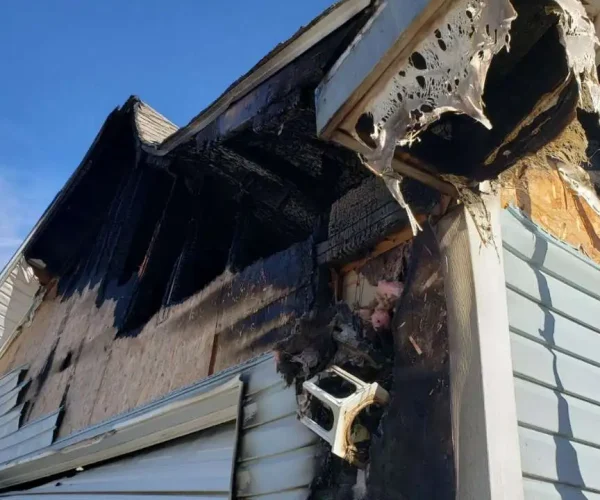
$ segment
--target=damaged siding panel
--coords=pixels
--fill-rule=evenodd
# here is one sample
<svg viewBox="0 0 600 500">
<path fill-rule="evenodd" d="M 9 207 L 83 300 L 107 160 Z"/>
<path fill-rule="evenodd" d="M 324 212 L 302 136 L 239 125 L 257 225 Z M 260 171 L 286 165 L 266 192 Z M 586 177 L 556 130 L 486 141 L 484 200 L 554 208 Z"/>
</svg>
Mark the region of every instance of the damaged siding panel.
<svg viewBox="0 0 600 500">
<path fill-rule="evenodd" d="M 297 420 L 295 389 L 286 387 L 276 368 L 273 355 L 264 355 L 246 363 L 227 370 L 121 417 L 78 433 L 51 446 L 40 460 L 46 471 L 45 476 L 56 474 L 58 457 L 72 451 L 79 454 L 77 460 L 70 460 L 70 469 L 120 455 L 114 451 L 115 445 L 122 454 L 134 450 L 128 444 L 131 440 L 108 445 L 115 438 L 107 429 L 124 429 L 129 421 L 143 423 L 146 411 L 156 415 L 166 403 L 176 407 L 193 395 L 207 394 L 212 389 L 229 391 L 223 381 L 242 380 L 246 390 L 241 411 L 237 406 L 235 413 L 241 415 L 242 423 L 233 422 L 229 411 L 224 415 L 214 392 L 203 404 L 223 416 L 211 428 L 163 443 L 159 447 L 88 469 L 70 478 L 61 478 L 21 494 L 6 493 L 7 498 L 40 498 L 47 495 L 67 495 L 72 499 L 88 500 L 100 496 L 116 500 L 127 499 L 201 498 L 205 500 L 230 498 L 232 472 L 236 466 L 236 498 L 260 496 L 261 500 L 297 500 L 307 498 L 316 466 L 316 437 Z M 87 444 L 96 449 L 105 446 L 104 453 L 95 460 L 80 454 Z M 18 483 L 7 471 L 2 486 Z M 173 435 L 171 427 L 154 429 L 168 440 L 167 432 Z M 199 407 L 194 407 L 193 417 L 198 419 Z M 238 391 L 235 402 L 241 401 Z"/>
<path fill-rule="evenodd" d="M 213 378 L 207 383 L 194 385 L 97 425 L 58 441 L 49 446 L 0 466 L 0 487 L 5 488 L 64 473 L 77 467 L 100 463 L 112 459 L 119 459 L 126 455 L 169 442 L 237 419 L 243 383 L 229 372 L 228 376 Z"/>
<path fill-rule="evenodd" d="M 17 431 L 19 427 L 23 405 L 20 406 L 0 417 L 0 439 L 4 437 Z"/>
<path fill-rule="evenodd" d="M 4 395 L 13 390 L 18 386 L 21 379 L 21 374 L 25 371 L 24 368 L 20 368 L 12 371 L 3 377 L 0 381 L 0 397 L 4 396 Z"/>
<path fill-rule="evenodd" d="M 56 428 L 61 410 L 60 410 L 27 425 L 22 427 L 16 431 L 0 439 L 0 463 L 5 463 L 23 456 L 45 448 L 51 445 L 54 437 L 54 433 Z"/>
<path fill-rule="evenodd" d="M 238 498 L 250 497 L 255 498 L 270 495 L 276 496 L 291 489 L 295 489 L 308 486 L 315 476 L 315 469 L 316 453 L 314 448 L 310 447 L 291 451 L 287 453 L 255 460 L 248 464 L 240 464 L 236 476 L 238 484 Z"/>
<path fill-rule="evenodd" d="M 76 494 L 88 499 L 100 494 L 108 498 L 117 498 L 121 493 L 132 499 L 139 498 L 154 499 L 173 495 L 174 491 L 189 498 L 203 498 L 224 499 L 228 498 L 230 488 L 233 460 L 235 452 L 235 423 L 232 422 L 195 434 L 171 444 L 88 470 L 71 478 L 63 478 L 27 492 L 34 498 L 45 495 L 59 493 L 71 497 Z"/>
<path fill-rule="evenodd" d="M 315 476 L 317 447 L 318 441 L 317 436 L 301 424 L 297 417 L 297 405 L 294 387 L 286 387 L 285 383 L 278 373 L 272 356 L 268 356 L 267 361 L 255 372 L 249 374 L 248 389 L 244 404 L 243 425 L 240 441 L 236 479 L 238 497 L 258 497 L 262 500 L 268 500 L 272 498 L 290 500 L 298 498 L 307 498 L 309 486 Z"/>
<path fill-rule="evenodd" d="M 32 268 L 27 264 L 22 255 L 8 265 L 0 275 L 0 353 L 7 342 L 11 339 L 17 328 L 25 318 L 33 306 L 35 297 L 40 287 L 39 283 L 33 272 Z"/>
<path fill-rule="evenodd" d="M 597 498 L 590 490 L 600 490 L 597 471 L 600 467 L 600 438 L 597 431 L 600 425 L 600 316 L 593 313 L 600 311 L 598 288 L 600 268 L 573 250 L 545 233 L 514 209 L 503 212 L 503 229 L 506 228 L 504 248 L 511 343 L 523 473 L 526 498 L 562 499 Z"/>
<path fill-rule="evenodd" d="M 1 396 L 0 397 L 0 415 L 4 415 L 11 410 L 17 405 L 20 396 L 22 392 L 26 387 L 28 383 L 21 383 L 13 389 Z"/>
</svg>

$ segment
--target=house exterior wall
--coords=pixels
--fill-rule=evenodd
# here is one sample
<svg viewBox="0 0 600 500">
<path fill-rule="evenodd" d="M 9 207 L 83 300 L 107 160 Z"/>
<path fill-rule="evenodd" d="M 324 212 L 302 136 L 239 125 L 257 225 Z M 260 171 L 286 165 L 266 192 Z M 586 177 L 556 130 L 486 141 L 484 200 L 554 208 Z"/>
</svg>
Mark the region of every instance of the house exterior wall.
<svg viewBox="0 0 600 500">
<path fill-rule="evenodd" d="M 502 214 L 503 245 L 514 379 L 525 495 L 529 499 L 553 499 L 600 498 L 600 480 L 597 473 L 600 467 L 600 313 L 600 267 L 571 248 L 544 232 L 514 209 L 509 209 Z"/>
<path fill-rule="evenodd" d="M 201 291 L 184 302 L 159 311 L 145 326 L 137 336 L 117 338 L 117 330 L 114 326 L 116 301 L 106 300 L 99 306 L 96 301 L 98 288 L 88 288 L 65 299 L 50 289 L 30 325 L 24 329 L 0 359 L 0 374 L 20 365 L 28 365 L 31 382 L 24 397 L 29 404 L 25 421 L 31 421 L 55 411 L 62 404 L 66 412 L 58 433 L 61 437 L 143 404 L 269 350 L 273 344 L 284 336 L 293 320 L 308 310 L 314 299 L 315 260 L 310 240 L 252 265 L 238 274 L 226 272 Z"/>
<path fill-rule="evenodd" d="M 315 475 L 319 450 L 318 437 L 298 421 L 295 388 L 287 386 L 276 369 L 273 355 L 264 355 L 217 375 L 173 393 L 149 406 L 136 410 L 132 420 L 141 420 L 145 412 L 156 413 L 156 409 L 173 401 L 183 401 L 205 391 L 226 386 L 239 377 L 243 384 L 244 392 L 239 420 L 214 418 L 219 425 L 96 467 L 85 467 L 85 470 L 69 477 L 58 477 L 49 482 L 13 496 L 7 492 L 7 498 L 35 499 L 51 495 L 64 495 L 80 499 L 93 498 L 121 498 L 125 493 L 128 498 L 165 498 L 174 494 L 182 498 L 229 498 L 233 478 L 234 498 L 297 500 L 309 498 L 309 486 Z M 84 433 L 53 443 L 49 450 L 84 448 L 86 443 L 102 441 L 91 439 Z M 126 421 L 128 414 L 103 424 L 107 428 L 124 428 L 114 422 Z M 224 402 L 216 403 L 210 397 L 204 402 L 209 411 Z"/>
</svg>

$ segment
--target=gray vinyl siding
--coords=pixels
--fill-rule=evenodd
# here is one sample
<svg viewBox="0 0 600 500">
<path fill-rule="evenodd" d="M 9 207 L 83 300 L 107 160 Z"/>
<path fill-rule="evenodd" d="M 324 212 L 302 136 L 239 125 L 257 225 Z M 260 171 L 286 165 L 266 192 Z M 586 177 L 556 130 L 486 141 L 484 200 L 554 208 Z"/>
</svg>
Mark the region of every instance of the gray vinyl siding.
<svg viewBox="0 0 600 500">
<path fill-rule="evenodd" d="M 309 486 L 315 475 L 317 448 L 317 437 L 297 420 L 295 389 L 286 387 L 281 377 L 276 371 L 273 356 L 267 355 L 222 374 L 218 374 L 212 379 L 225 381 L 232 376 L 241 374 L 245 390 L 239 421 L 226 423 L 124 458 L 102 465 L 90 468 L 71 477 L 56 479 L 49 483 L 20 493 L 10 492 L 7 497 L 21 500 L 38 499 L 45 496 L 62 495 L 72 500 L 88 500 L 100 498 L 115 500 L 128 499 L 160 500 L 169 498 L 214 500 L 229 498 L 233 474 L 236 491 L 234 498 L 305 500 L 309 494 Z M 196 385 L 214 385 L 210 379 Z M 185 391 L 195 390 L 192 386 Z"/>
<path fill-rule="evenodd" d="M 529 500 L 560 500 L 600 499 L 600 268 L 590 260 L 544 232 L 514 209 L 509 209 L 502 214 L 503 248 L 515 389 L 525 498 Z"/>
<path fill-rule="evenodd" d="M 60 410 L 47 415 L 26 425 L 21 426 L 23 404 L 19 404 L 19 400 L 28 382 L 22 382 L 27 367 L 19 367 L 0 377 L 0 464 L 4 464 L 30 453 L 46 448 L 52 443 L 60 414 Z"/>
</svg>

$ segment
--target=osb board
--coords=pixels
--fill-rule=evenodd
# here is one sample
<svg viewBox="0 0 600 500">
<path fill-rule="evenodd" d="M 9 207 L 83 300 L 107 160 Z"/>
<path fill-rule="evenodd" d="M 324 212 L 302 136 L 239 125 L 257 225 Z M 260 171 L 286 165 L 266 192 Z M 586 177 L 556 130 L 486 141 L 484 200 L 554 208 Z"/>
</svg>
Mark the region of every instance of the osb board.
<svg viewBox="0 0 600 500">
<path fill-rule="evenodd" d="M 95 304 L 95 290 L 87 290 L 84 295 L 75 301 L 68 323 L 62 333 L 58 351 L 57 361 L 60 362 L 68 352 L 72 352 L 72 363 L 68 370 L 69 377 L 64 388 L 66 395 L 64 419 L 59 430 L 61 437 L 67 435 L 72 431 L 85 427 L 90 423 L 92 413 L 106 368 L 109 354 L 109 349 L 114 339 L 115 331 L 112 325 L 114 310 L 114 302 L 105 302 L 99 310 Z"/>
<path fill-rule="evenodd" d="M 151 320 L 136 338 L 123 338 L 114 340 L 109 348 L 109 353 L 106 368 L 90 419 L 90 424 L 96 423 L 116 414 L 135 408 L 179 388 L 204 378 L 208 375 L 215 325 L 214 315 L 209 314 L 203 315 L 201 310 L 198 315 L 192 314 L 189 322 L 179 322 L 177 329 L 171 321 L 157 326 L 155 319 Z"/>
<path fill-rule="evenodd" d="M 256 263 L 250 266 L 223 287 L 223 292 L 220 298 L 220 313 L 218 319 L 213 372 L 219 371 L 265 352 L 286 335 L 284 328 L 309 309 L 314 299 L 313 287 L 309 285 L 313 279 L 314 263 L 313 245 L 311 240 L 296 245 L 270 258 Z"/>
<path fill-rule="evenodd" d="M 27 375 L 30 383 L 25 394 L 25 400 L 29 402 L 27 415 L 38 415 L 41 410 L 42 415 L 54 411 L 59 407 L 62 394 L 54 398 L 52 391 L 46 392 L 40 389 L 40 383 L 45 389 L 45 382 L 52 377 L 52 371 L 50 370 L 46 379 L 40 379 L 39 375 L 49 361 L 52 353 L 57 343 L 58 337 L 47 332 L 59 330 L 61 318 L 65 316 L 66 307 L 54 298 L 41 305 L 32 324 L 21 332 L 9 348 L 6 355 L 11 360 L 7 370 L 26 363 L 29 367 Z"/>
<path fill-rule="evenodd" d="M 596 262 L 600 264 L 600 218 L 589 206 L 586 201 L 580 198 L 563 182 L 558 173 L 546 160 L 546 154 L 557 156 L 567 162 L 578 165 L 584 163 L 587 158 L 585 154 L 587 143 L 583 130 L 576 120 L 565 131 L 558 139 L 546 147 L 536 155 L 523 160 L 510 172 L 502 176 L 501 199 L 504 206 L 512 204 L 518 207 L 542 228 L 557 238 L 571 245 Z"/>
<path fill-rule="evenodd" d="M 311 286 L 305 286 L 297 290 L 289 292 L 283 297 L 247 315 L 240 321 L 223 330 L 219 329 L 219 333 L 216 337 L 214 366 L 212 371 L 214 373 L 243 362 L 270 350 L 276 342 L 287 336 L 289 332 L 284 330 L 290 325 L 308 309 L 314 298 L 314 294 Z"/>
<path fill-rule="evenodd" d="M 31 325 L 23 330 L 1 360 L 3 372 L 24 363 L 30 365 L 29 376 L 32 382 L 26 396 L 34 402 L 27 416 L 27 422 L 56 410 L 66 393 L 66 404 L 64 418 L 59 431 L 61 437 L 124 411 L 129 410 L 181 387 L 207 377 L 216 318 L 204 322 L 207 327 L 203 332 L 202 321 L 193 321 L 202 316 L 198 310 L 191 314 L 188 323 L 158 326 L 153 319 L 137 338 L 115 339 L 116 331 L 113 327 L 114 303 L 106 301 L 99 309 L 95 304 L 95 290 L 88 290 L 82 295 L 76 294 L 64 302 L 57 299 L 50 299 L 43 302 Z M 39 389 L 38 377 L 54 348 L 52 365 L 44 382 Z M 69 351 L 72 359 L 70 366 L 61 371 L 60 367 Z"/>
</svg>

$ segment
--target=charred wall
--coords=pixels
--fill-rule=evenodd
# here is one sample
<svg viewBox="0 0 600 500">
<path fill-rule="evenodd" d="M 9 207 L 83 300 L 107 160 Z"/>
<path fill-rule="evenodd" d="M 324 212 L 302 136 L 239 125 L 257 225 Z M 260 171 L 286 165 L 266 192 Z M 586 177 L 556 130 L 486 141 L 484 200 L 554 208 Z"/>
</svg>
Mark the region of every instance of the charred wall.
<svg viewBox="0 0 600 500">
<path fill-rule="evenodd" d="M 99 287 L 85 289 L 68 297 L 57 295 L 55 290 L 46 297 L 31 325 L 25 328 L 0 360 L 0 371 L 4 372 L 21 364 L 28 364 L 32 381 L 25 396 L 28 407 L 27 422 L 53 411 L 63 402 L 66 412 L 58 435 L 64 436 L 117 414 L 126 411 L 269 350 L 274 343 L 289 334 L 290 325 L 314 306 L 322 274 L 317 271 L 313 240 L 309 239 L 267 258 L 259 260 L 238 273 L 224 272 L 198 293 L 179 303 L 162 309 L 141 327 L 136 337 L 119 337 L 112 321 L 119 302 L 107 300 L 96 306 Z"/>
</svg>

